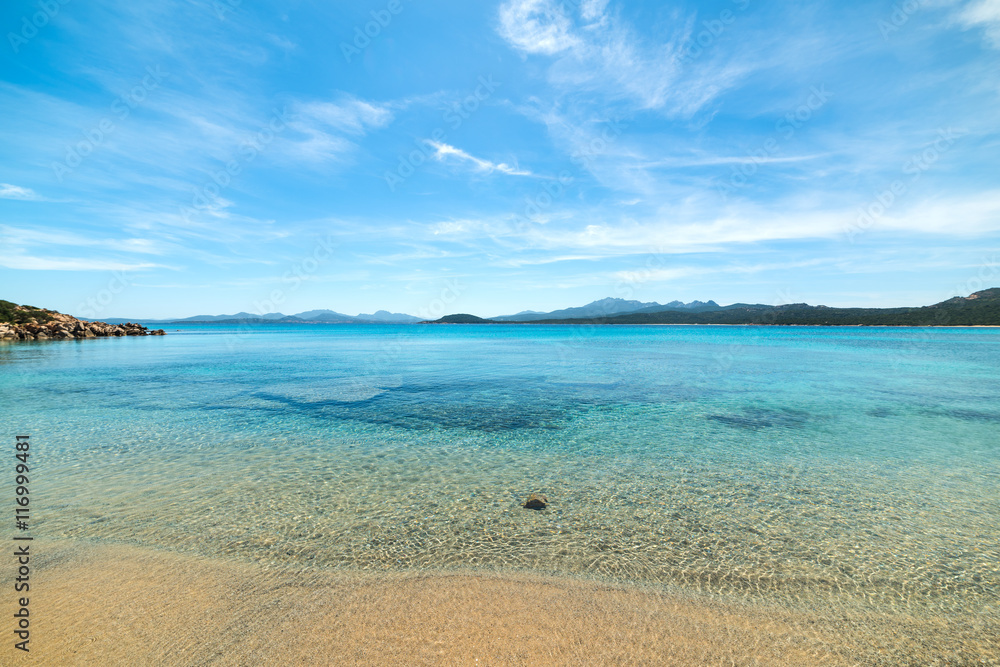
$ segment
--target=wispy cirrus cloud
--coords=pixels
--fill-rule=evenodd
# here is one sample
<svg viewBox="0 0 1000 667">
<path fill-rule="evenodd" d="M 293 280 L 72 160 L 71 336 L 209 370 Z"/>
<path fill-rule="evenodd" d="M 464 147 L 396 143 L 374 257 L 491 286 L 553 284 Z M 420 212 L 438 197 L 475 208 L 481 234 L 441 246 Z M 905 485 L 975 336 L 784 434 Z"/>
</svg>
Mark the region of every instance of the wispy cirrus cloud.
<svg viewBox="0 0 1000 667">
<path fill-rule="evenodd" d="M 135 263 L 89 258 L 76 258 L 42 257 L 24 255 L 0 256 L 0 267 L 23 271 L 27 270 L 48 271 L 126 271 L 159 268 L 170 268 L 160 264 L 148 263 Z"/>
<path fill-rule="evenodd" d="M 584 2 L 575 13 L 568 9 L 567 3 L 559 3 L 554 0 L 509 0 L 500 7 L 498 33 L 515 49 L 526 55 L 547 56 L 557 58 L 549 70 L 549 78 L 554 84 L 570 89 L 586 89 L 599 90 L 614 97 L 627 98 L 643 109 L 664 107 L 670 97 L 670 86 L 676 81 L 679 71 L 679 34 L 663 42 L 649 44 L 630 25 L 607 11 L 607 2 Z"/>
<path fill-rule="evenodd" d="M 958 15 L 958 21 L 967 28 L 976 27 L 982 27 L 989 41 L 994 48 L 1000 48 L 1000 0 L 974 0 L 962 8 Z"/>
<path fill-rule="evenodd" d="M 38 194 L 31 189 L 6 183 L 0 183 L 0 198 L 27 201 L 40 201 L 43 199 Z"/>
<path fill-rule="evenodd" d="M 541 250 L 549 251 L 560 257 L 595 255 L 606 257 L 621 257 L 654 249 L 665 254 L 697 253 L 706 251 L 735 252 L 741 247 L 758 244 L 826 239 L 842 240 L 847 246 L 849 233 L 857 218 L 857 210 L 845 207 L 831 208 L 823 202 L 799 202 L 787 200 L 775 206 L 747 205 L 719 209 L 706 205 L 672 205 L 641 217 L 608 210 L 587 211 L 593 222 L 581 224 L 579 215 L 557 224 L 521 225 L 504 218 L 468 218 L 442 221 L 427 227 L 431 237 L 477 248 L 484 252 L 498 244 L 515 253 Z M 989 191 L 976 195 L 942 198 L 920 197 L 881 216 L 868 228 L 871 233 L 917 235 L 938 238 L 957 235 L 953 220 L 963 219 L 962 234 L 969 236 L 1000 233 L 1000 191 Z"/>
<path fill-rule="evenodd" d="M 301 102 L 295 106 L 296 113 L 300 116 L 339 132 L 362 137 L 369 129 L 384 127 L 393 119 L 393 114 L 389 106 L 370 102 L 346 95 L 344 98 L 335 102 L 323 101 Z"/>
<path fill-rule="evenodd" d="M 514 176 L 533 176 L 532 172 L 502 162 L 498 163 L 476 157 L 463 150 L 442 142 L 434 141 L 428 141 L 429 145 L 434 149 L 433 158 L 441 162 L 451 161 L 471 165 L 475 171 L 490 173 L 497 172 Z"/>
<path fill-rule="evenodd" d="M 327 162 L 342 158 L 358 147 L 356 143 L 372 130 L 386 127 L 393 119 L 393 113 L 388 105 L 366 101 L 355 97 L 345 95 L 335 101 L 300 101 L 293 104 L 290 128 L 299 135 L 290 137 L 284 143 L 285 150 L 295 158 L 319 162 Z"/>
<path fill-rule="evenodd" d="M 565 6 L 546 0 L 515 0 L 504 3 L 499 10 L 500 34 L 518 50 L 530 54 L 556 55 L 574 49 L 582 48 L 585 44 L 575 33 L 575 27 L 571 18 L 565 11 Z"/>
<path fill-rule="evenodd" d="M 497 33 L 522 55 L 552 58 L 546 73 L 550 83 L 567 92 L 591 91 L 606 96 L 605 103 L 619 102 L 636 111 L 655 110 L 676 117 L 691 117 L 728 90 L 740 84 L 750 72 L 772 66 L 779 57 L 765 52 L 762 44 L 754 53 L 743 53 L 741 57 L 707 57 L 694 61 L 685 58 L 685 52 L 702 26 L 695 23 L 695 14 L 678 14 L 673 21 L 653 35 L 631 23 L 609 6 L 608 0 L 585 0 L 574 10 L 571 3 L 548 0 L 507 0 L 498 11 Z M 729 11 L 738 13 L 749 3 L 737 4 Z"/>
<path fill-rule="evenodd" d="M 170 244 L 148 238 L 135 237 L 117 238 L 98 238 L 64 230 L 54 232 L 43 229 L 22 228 L 0 225 L 0 240 L 6 248 L 44 247 L 48 249 L 59 246 L 96 248 L 127 253 L 161 255 L 175 249 Z"/>
</svg>

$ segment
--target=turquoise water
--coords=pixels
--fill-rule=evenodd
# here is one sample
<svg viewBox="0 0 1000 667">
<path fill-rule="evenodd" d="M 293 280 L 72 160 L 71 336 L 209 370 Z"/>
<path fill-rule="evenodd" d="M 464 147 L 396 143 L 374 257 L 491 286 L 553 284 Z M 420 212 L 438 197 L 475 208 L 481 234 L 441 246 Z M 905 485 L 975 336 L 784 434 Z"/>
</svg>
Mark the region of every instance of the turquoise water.
<svg viewBox="0 0 1000 667">
<path fill-rule="evenodd" d="M 378 326 L 340 325 L 244 327 L 177 325 L 164 337 L 0 344 L 0 401 L 6 432 L 32 435 L 34 535 L 139 544 L 266 563 L 373 569 L 472 568 L 537 571 L 660 584 L 706 593 L 812 604 L 858 603 L 881 608 L 971 613 L 996 621 L 1000 571 L 1000 329 L 944 329 L 757 327 Z M 519 507 L 532 491 L 545 492 L 552 504 L 542 512 Z"/>
</svg>

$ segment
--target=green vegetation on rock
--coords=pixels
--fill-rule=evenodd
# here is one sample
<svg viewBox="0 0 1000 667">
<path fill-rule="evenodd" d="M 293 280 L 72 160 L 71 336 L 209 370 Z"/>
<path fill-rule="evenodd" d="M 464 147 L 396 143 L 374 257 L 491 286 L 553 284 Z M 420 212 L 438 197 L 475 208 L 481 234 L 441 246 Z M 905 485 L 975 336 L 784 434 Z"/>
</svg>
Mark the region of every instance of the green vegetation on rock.
<svg viewBox="0 0 1000 667">
<path fill-rule="evenodd" d="M 32 322 L 43 323 L 52 320 L 52 315 L 49 311 L 31 306 L 25 305 L 20 305 L 4 300 L 0 300 L 0 322 L 4 322 L 16 324 L 23 324 Z"/>
</svg>

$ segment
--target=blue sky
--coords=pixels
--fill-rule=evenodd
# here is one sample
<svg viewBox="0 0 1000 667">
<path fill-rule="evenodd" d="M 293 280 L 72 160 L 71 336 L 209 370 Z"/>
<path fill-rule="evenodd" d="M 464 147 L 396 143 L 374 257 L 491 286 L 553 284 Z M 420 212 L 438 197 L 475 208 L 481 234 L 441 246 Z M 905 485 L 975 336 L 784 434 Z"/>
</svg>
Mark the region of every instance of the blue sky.
<svg viewBox="0 0 1000 667">
<path fill-rule="evenodd" d="M 572 306 L 609 296 L 664 302 L 672 299 L 881 306 L 927 304 L 1000 282 L 1000 0 L 770 3 L 747 0 L 692 2 L 379 0 L 339 2 L 221 0 L 147 1 L 13 0 L 0 7 L 0 298 L 90 317 L 161 317 L 328 308 L 351 314 L 382 309 L 426 316 L 465 311 L 485 316 Z"/>
</svg>

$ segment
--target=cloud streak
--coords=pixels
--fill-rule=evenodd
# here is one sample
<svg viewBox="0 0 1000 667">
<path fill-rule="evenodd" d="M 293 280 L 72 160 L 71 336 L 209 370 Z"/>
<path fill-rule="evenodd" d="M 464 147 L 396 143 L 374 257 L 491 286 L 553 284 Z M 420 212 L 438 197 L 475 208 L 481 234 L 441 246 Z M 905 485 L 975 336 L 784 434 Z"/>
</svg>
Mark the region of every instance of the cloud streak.
<svg viewBox="0 0 1000 667">
<path fill-rule="evenodd" d="M 454 162 L 471 165 L 475 171 L 487 173 L 497 172 L 513 176 L 534 176 L 531 172 L 502 162 L 497 163 L 471 155 L 465 151 L 445 143 L 434 141 L 428 141 L 429 145 L 434 149 L 433 158 L 440 162 Z"/>
<path fill-rule="evenodd" d="M 0 183 L 0 198 L 25 201 L 40 201 L 43 199 L 31 189 L 6 183 Z"/>
<path fill-rule="evenodd" d="M 1000 49 L 1000 0 L 975 0 L 966 5 L 958 14 L 958 19 L 960 23 L 969 28 L 976 27 L 982 27 L 987 38 L 994 48 Z"/>
</svg>

